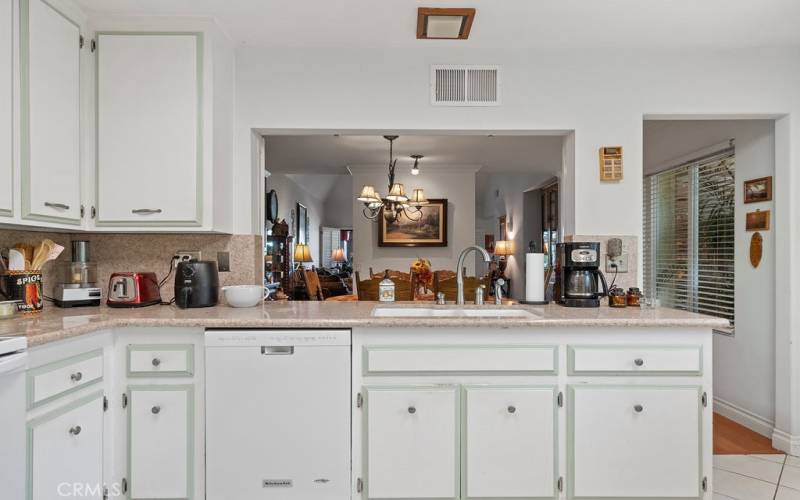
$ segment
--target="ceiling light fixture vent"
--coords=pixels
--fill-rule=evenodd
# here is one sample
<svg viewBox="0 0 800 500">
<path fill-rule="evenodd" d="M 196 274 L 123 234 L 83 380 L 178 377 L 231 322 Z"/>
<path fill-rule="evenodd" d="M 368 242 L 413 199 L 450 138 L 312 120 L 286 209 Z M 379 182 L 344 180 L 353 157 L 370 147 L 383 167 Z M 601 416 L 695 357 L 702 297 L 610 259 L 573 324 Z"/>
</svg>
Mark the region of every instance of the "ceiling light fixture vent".
<svg viewBox="0 0 800 500">
<path fill-rule="evenodd" d="M 431 69 L 431 104 L 438 106 L 497 106 L 501 104 L 500 93 L 501 87 L 499 66 L 465 65 L 433 65 Z"/>
</svg>

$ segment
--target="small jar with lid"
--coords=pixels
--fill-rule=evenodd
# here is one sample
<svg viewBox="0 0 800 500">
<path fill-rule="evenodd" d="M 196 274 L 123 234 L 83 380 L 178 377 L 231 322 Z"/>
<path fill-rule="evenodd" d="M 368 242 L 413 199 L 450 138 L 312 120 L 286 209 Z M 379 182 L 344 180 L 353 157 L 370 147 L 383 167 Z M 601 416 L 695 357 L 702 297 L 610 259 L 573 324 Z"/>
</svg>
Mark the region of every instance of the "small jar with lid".
<svg viewBox="0 0 800 500">
<path fill-rule="evenodd" d="M 623 308 L 627 306 L 627 303 L 625 291 L 621 288 L 615 287 L 610 289 L 608 295 L 608 303 L 610 307 L 617 308 Z"/>
<path fill-rule="evenodd" d="M 627 305 L 633 307 L 641 307 L 642 293 L 640 289 L 636 287 L 632 287 L 628 289 L 626 298 L 627 300 Z"/>
</svg>

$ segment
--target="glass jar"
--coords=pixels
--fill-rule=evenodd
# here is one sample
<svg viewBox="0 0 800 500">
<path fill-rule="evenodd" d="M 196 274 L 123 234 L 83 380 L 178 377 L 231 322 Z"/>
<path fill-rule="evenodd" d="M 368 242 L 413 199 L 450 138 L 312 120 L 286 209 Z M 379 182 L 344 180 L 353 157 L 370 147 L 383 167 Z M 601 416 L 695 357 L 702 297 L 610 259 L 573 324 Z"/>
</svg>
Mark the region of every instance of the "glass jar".
<svg viewBox="0 0 800 500">
<path fill-rule="evenodd" d="M 623 308 L 627 306 L 627 303 L 625 291 L 621 288 L 616 287 L 609 290 L 608 299 L 608 303 L 610 307 L 619 308 Z"/>
<path fill-rule="evenodd" d="M 627 305 L 633 307 L 640 307 L 642 299 L 642 293 L 640 289 L 635 287 L 630 287 L 627 292 Z"/>
</svg>

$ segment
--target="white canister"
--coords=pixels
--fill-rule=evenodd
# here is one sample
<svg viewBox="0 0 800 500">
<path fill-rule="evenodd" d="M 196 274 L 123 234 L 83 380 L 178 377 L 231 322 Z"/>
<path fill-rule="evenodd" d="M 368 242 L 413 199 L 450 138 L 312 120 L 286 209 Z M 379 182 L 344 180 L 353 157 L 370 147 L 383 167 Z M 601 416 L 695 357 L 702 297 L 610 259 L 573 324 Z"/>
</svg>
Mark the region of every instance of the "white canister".
<svg viewBox="0 0 800 500">
<path fill-rule="evenodd" d="M 387 273 L 379 284 L 379 292 L 378 297 L 380 302 L 395 302 L 395 284 L 389 277 Z"/>
</svg>

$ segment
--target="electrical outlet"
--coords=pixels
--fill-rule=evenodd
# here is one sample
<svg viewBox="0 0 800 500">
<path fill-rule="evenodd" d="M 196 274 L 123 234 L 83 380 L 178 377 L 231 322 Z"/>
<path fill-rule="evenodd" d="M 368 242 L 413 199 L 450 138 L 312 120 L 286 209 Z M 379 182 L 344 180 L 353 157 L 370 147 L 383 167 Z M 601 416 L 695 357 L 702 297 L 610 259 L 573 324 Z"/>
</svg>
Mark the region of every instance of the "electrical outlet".
<svg viewBox="0 0 800 500">
<path fill-rule="evenodd" d="M 174 253 L 174 266 L 177 267 L 178 263 L 183 261 L 196 260 L 201 260 L 201 252 L 198 250 L 180 250 Z"/>
<path fill-rule="evenodd" d="M 628 254 L 623 254 L 616 257 L 606 256 L 606 273 L 628 273 Z M 615 270 L 614 264 L 616 264 L 616 268 Z"/>
<path fill-rule="evenodd" d="M 229 252 L 224 251 L 222 252 L 218 252 L 217 254 L 218 272 L 230 272 L 230 256 Z"/>
</svg>

